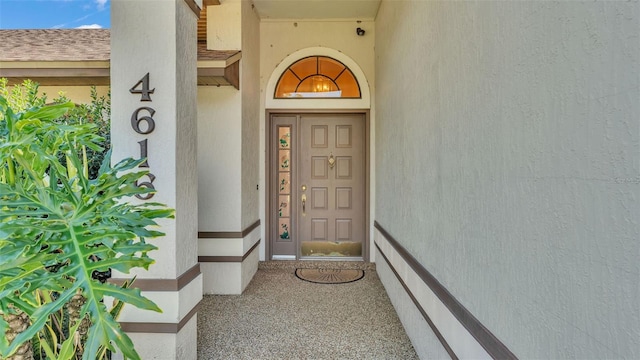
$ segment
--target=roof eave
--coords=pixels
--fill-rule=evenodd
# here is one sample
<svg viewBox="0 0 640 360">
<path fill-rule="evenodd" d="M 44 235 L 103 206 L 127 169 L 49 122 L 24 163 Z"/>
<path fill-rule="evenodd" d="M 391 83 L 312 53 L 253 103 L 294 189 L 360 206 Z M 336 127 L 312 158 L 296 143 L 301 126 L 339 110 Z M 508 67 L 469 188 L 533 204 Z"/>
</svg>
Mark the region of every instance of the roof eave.
<svg viewBox="0 0 640 360">
<path fill-rule="evenodd" d="M 18 84 L 29 78 L 43 86 L 98 86 L 110 84 L 110 61 L 25 61 L 3 60 L 0 63 L 0 78 L 7 78 L 10 85 Z M 237 90 L 239 86 L 239 61 L 242 53 L 238 52 L 229 58 L 221 60 L 199 60 L 197 64 L 198 68 L 198 86 L 234 86 Z"/>
<path fill-rule="evenodd" d="M 64 85 L 68 86 L 101 85 L 109 85 L 110 72 L 109 61 L 0 61 L 0 78 L 7 78 L 10 85 L 22 83 L 25 79 L 30 79 L 37 82 L 43 86 Z"/>
</svg>

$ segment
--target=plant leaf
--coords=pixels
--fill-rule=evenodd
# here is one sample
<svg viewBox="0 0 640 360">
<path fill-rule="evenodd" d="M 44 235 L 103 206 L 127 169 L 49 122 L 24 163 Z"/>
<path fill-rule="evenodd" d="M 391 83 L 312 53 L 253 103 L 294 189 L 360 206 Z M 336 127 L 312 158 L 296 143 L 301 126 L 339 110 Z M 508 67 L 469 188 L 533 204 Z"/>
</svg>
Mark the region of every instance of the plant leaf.
<svg viewBox="0 0 640 360">
<path fill-rule="evenodd" d="M 69 111 L 76 111 L 70 102 L 45 106 L 31 90 L 21 102 L 34 107 L 22 112 L 14 111 L 7 100 L 0 95 L 0 309 L 6 313 L 11 305 L 29 315 L 32 325 L 9 343 L 0 339 L 0 354 L 7 357 L 24 342 L 54 325 L 47 322 L 55 318 L 55 329 L 59 328 L 61 309 L 79 290 L 86 301 L 81 310 L 81 319 L 86 314 L 92 319 L 83 358 L 93 359 L 105 349 L 118 350 L 127 358 L 139 359 L 130 339 L 121 329 L 115 319 L 125 303 L 153 311 L 162 311 L 152 301 L 142 296 L 139 289 L 105 284 L 93 279 L 94 271 L 118 270 L 126 273 L 135 268 L 148 268 L 154 261 L 147 254 L 157 247 L 148 240 L 165 235 L 156 228 L 156 219 L 173 217 L 173 211 L 161 204 L 128 202 L 134 195 L 150 193 L 151 189 L 136 186 L 137 181 L 149 172 L 137 169 L 144 159 L 125 159 L 111 167 L 109 151 L 105 156 L 99 169 L 90 179 L 87 171 L 67 171 L 85 169 L 85 151 L 101 149 L 103 138 L 95 134 L 96 126 L 68 117 Z M 59 358 L 67 358 L 74 348 L 70 337 L 63 342 Z M 118 303 L 111 313 L 102 302 L 105 295 L 117 299 Z M 58 350 L 43 338 L 42 349 L 53 357 Z M 7 328 L 7 323 L 0 319 L 0 331 Z"/>
<path fill-rule="evenodd" d="M 74 335 L 76 332 L 82 321 L 77 321 L 75 325 L 69 329 L 69 336 L 62 344 L 60 352 L 58 356 L 58 360 L 69 360 L 74 356 L 76 351 Z"/>
</svg>

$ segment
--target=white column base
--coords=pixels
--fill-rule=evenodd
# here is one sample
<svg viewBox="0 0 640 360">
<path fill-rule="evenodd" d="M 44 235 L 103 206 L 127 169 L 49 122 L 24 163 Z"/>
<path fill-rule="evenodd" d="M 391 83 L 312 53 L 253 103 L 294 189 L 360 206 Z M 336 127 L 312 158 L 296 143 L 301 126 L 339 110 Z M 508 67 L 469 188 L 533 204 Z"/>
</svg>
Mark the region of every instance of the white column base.
<svg viewBox="0 0 640 360">
<path fill-rule="evenodd" d="M 134 344 L 136 350 L 142 359 L 156 359 L 160 360 L 177 359 L 197 359 L 197 314 L 176 333 L 128 333 Z M 122 354 L 116 352 L 111 359 L 124 360 Z"/>
<path fill-rule="evenodd" d="M 240 262 L 201 262 L 201 271 L 203 275 L 203 290 L 204 294 L 214 294 L 237 295 L 241 294 L 248 285 L 258 269 L 259 256 L 259 252 L 256 247 L 251 253 L 247 254 L 246 258 Z"/>
<path fill-rule="evenodd" d="M 200 233 L 198 250 L 201 273 L 203 274 L 203 294 L 239 295 L 243 292 L 257 271 L 259 261 L 260 227 L 258 221 L 240 233 Z"/>
</svg>

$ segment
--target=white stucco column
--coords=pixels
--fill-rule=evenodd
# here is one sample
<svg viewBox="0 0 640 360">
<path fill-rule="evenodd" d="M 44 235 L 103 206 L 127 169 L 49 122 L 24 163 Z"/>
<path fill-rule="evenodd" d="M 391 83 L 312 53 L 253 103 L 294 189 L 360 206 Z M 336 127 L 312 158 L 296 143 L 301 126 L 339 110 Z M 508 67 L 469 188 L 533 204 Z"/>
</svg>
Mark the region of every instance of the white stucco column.
<svg viewBox="0 0 640 360">
<path fill-rule="evenodd" d="M 208 49 L 213 50 L 242 50 L 233 57 L 241 58 L 239 65 L 239 90 L 231 86 L 214 87 L 199 86 L 198 118 L 199 194 L 199 259 L 203 276 L 204 294 L 241 294 L 248 285 L 258 269 L 261 225 L 258 212 L 259 200 L 259 136 L 259 73 L 260 21 L 250 0 L 225 0 L 220 5 L 208 6 L 207 13 Z"/>
<path fill-rule="evenodd" d="M 142 289 L 144 295 L 155 301 L 164 312 L 160 314 L 127 306 L 119 320 L 123 328 L 133 340 L 137 350 L 143 359 L 196 359 L 196 321 L 197 305 L 202 297 L 202 277 L 197 259 L 197 182 L 196 159 L 197 76 L 196 25 L 198 7 L 203 6 L 192 0 L 113 0 L 111 7 L 111 81 L 112 103 L 111 128 L 114 163 L 126 157 L 147 157 L 149 174 L 145 180 L 158 191 L 151 199 L 134 201 L 157 201 L 176 209 L 176 218 L 160 222 L 164 237 L 151 241 L 160 248 L 149 255 L 157 261 L 149 270 L 136 272 L 138 279 L 134 285 Z"/>
</svg>

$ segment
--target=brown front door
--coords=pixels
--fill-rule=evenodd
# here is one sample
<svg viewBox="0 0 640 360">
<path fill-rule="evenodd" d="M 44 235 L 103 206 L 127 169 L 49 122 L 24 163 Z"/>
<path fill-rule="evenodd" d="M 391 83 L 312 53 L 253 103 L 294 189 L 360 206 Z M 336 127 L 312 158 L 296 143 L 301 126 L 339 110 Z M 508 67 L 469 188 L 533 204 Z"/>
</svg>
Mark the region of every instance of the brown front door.
<svg viewBox="0 0 640 360">
<path fill-rule="evenodd" d="M 294 258 L 332 257 L 336 258 L 363 257 L 366 234 L 366 150 L 365 118 L 363 114 L 303 114 L 305 115 L 272 115 L 272 168 L 272 190 L 278 194 L 271 196 L 272 204 L 270 213 L 276 215 L 271 222 L 271 244 L 272 258 L 287 257 Z"/>
</svg>

